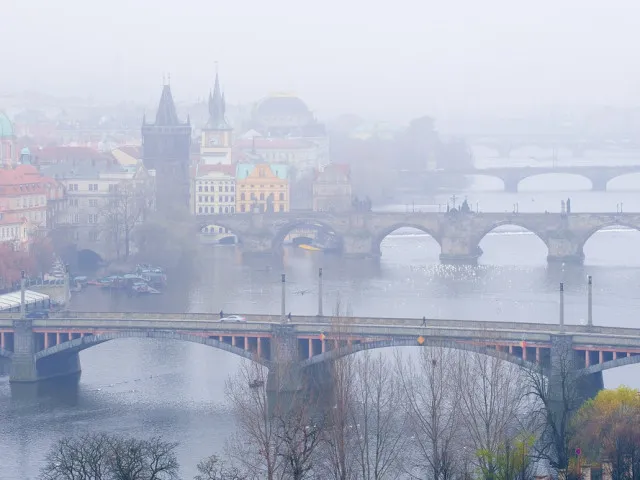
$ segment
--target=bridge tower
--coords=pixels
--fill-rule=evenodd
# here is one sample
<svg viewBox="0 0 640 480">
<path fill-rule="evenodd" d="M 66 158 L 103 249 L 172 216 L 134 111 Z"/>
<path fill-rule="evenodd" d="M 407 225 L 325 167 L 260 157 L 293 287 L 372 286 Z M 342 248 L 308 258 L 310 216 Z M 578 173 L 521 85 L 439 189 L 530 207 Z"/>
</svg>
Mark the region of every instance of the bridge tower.
<svg viewBox="0 0 640 480">
<path fill-rule="evenodd" d="M 189 192 L 190 187 L 189 176 L 191 137 L 192 130 L 189 118 L 184 123 L 179 120 L 172 95 L 170 86 L 167 82 L 163 87 L 162 93 L 157 112 L 155 123 L 147 123 L 144 117 L 141 131 L 142 135 L 143 159 L 144 166 L 149 170 L 155 170 L 156 190 L 156 206 L 159 211 L 166 213 L 177 208 L 189 208 Z"/>
</svg>

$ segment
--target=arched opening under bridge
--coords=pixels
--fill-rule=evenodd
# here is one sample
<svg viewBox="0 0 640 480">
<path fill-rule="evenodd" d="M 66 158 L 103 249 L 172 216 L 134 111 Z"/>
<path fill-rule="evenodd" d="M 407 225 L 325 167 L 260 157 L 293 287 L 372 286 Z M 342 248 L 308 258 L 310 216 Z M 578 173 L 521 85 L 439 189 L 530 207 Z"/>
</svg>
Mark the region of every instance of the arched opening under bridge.
<svg viewBox="0 0 640 480">
<path fill-rule="evenodd" d="M 481 265 L 516 265 L 521 266 L 546 265 L 548 252 L 548 248 L 545 242 L 534 232 L 520 225 L 511 223 L 503 223 L 493 227 L 479 236 L 477 245 L 481 248 L 482 254 L 478 260 Z"/>
<path fill-rule="evenodd" d="M 301 219 L 294 222 L 288 223 L 278 229 L 272 243 L 272 248 L 276 251 L 281 251 L 283 247 L 294 249 L 296 251 L 304 251 L 312 253 L 333 253 L 342 251 L 342 239 L 331 226 L 323 222 L 311 219 Z"/>
<path fill-rule="evenodd" d="M 584 264 L 592 266 L 597 266 L 640 267 L 640 255 L 638 255 L 638 250 L 640 246 L 640 226 L 617 224 L 613 224 L 598 229 L 589 234 L 584 241 L 582 248 L 585 257 Z"/>
<path fill-rule="evenodd" d="M 391 263 L 405 265 L 407 264 L 416 266 L 434 263 L 439 263 L 439 258 L 441 251 L 441 246 L 439 240 L 435 234 L 422 226 L 413 224 L 409 224 L 399 223 L 391 226 L 380 233 L 377 237 L 373 239 L 373 253 L 381 256 L 385 263 Z"/>
<path fill-rule="evenodd" d="M 201 241 L 206 244 L 233 245 L 240 243 L 239 237 L 229 228 L 221 225 L 214 224 L 212 223 L 201 227 L 200 232 Z"/>
<path fill-rule="evenodd" d="M 529 176 L 521 180 L 518 184 L 518 192 L 525 192 L 565 191 L 591 191 L 593 186 L 591 180 L 583 175 L 570 173 L 541 173 Z"/>
<path fill-rule="evenodd" d="M 636 192 L 640 190 L 640 172 L 638 173 L 633 173 L 621 175 L 613 178 L 607 182 L 606 187 L 607 191 L 617 191 L 621 192 L 630 191 Z"/>
</svg>

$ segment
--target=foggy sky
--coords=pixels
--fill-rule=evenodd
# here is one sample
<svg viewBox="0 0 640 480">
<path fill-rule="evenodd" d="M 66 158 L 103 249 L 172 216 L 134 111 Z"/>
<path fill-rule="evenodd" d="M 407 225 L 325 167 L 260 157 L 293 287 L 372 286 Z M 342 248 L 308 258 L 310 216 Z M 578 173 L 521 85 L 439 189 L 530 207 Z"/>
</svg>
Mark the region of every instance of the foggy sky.
<svg viewBox="0 0 640 480">
<path fill-rule="evenodd" d="M 640 104 L 640 63 L 635 49 L 640 42 L 640 2 L 636 0 L 539 0 L 534 2 L 507 0 L 372 0 L 272 1 L 242 0 L 95 0 L 5 0 L 0 3 L 0 32 L 3 42 L 0 95 L 30 89 L 57 95 L 81 95 L 109 101 L 124 99 L 154 104 L 159 96 L 163 72 L 169 72 L 176 100 L 189 101 L 206 96 L 212 85 L 216 59 L 229 103 L 252 101 L 278 90 L 297 93 L 320 115 L 353 112 L 380 118 L 402 119 L 428 112 L 436 115 L 448 112 L 512 112 L 550 105 L 595 105 L 636 106 Z"/>
</svg>

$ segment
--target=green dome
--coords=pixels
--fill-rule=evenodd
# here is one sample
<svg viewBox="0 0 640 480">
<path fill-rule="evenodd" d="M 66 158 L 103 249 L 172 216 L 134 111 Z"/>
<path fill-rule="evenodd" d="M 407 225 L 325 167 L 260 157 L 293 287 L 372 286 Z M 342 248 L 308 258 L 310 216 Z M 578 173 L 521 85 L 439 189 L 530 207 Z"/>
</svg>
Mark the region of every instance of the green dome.
<svg viewBox="0 0 640 480">
<path fill-rule="evenodd" d="M 10 137 L 14 136 L 13 125 L 9 119 L 4 113 L 0 112 L 0 137 Z"/>
</svg>

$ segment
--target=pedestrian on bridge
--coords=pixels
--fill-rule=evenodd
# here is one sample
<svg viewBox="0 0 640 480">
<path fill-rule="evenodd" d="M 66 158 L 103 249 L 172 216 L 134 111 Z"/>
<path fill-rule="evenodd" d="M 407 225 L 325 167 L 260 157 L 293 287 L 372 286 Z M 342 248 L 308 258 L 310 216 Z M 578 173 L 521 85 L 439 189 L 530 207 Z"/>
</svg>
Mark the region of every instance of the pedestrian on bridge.
<svg viewBox="0 0 640 480">
<path fill-rule="evenodd" d="M 426 324 L 426 318 L 424 315 L 422 321 L 422 326 L 424 327 L 428 326 Z"/>
<path fill-rule="evenodd" d="M 220 317 L 221 320 L 224 316 L 223 310 L 222 309 L 219 313 Z"/>
<path fill-rule="evenodd" d="M 289 322 L 291 322 L 291 318 L 292 318 L 291 312 L 289 312 L 287 316 Z"/>
</svg>

